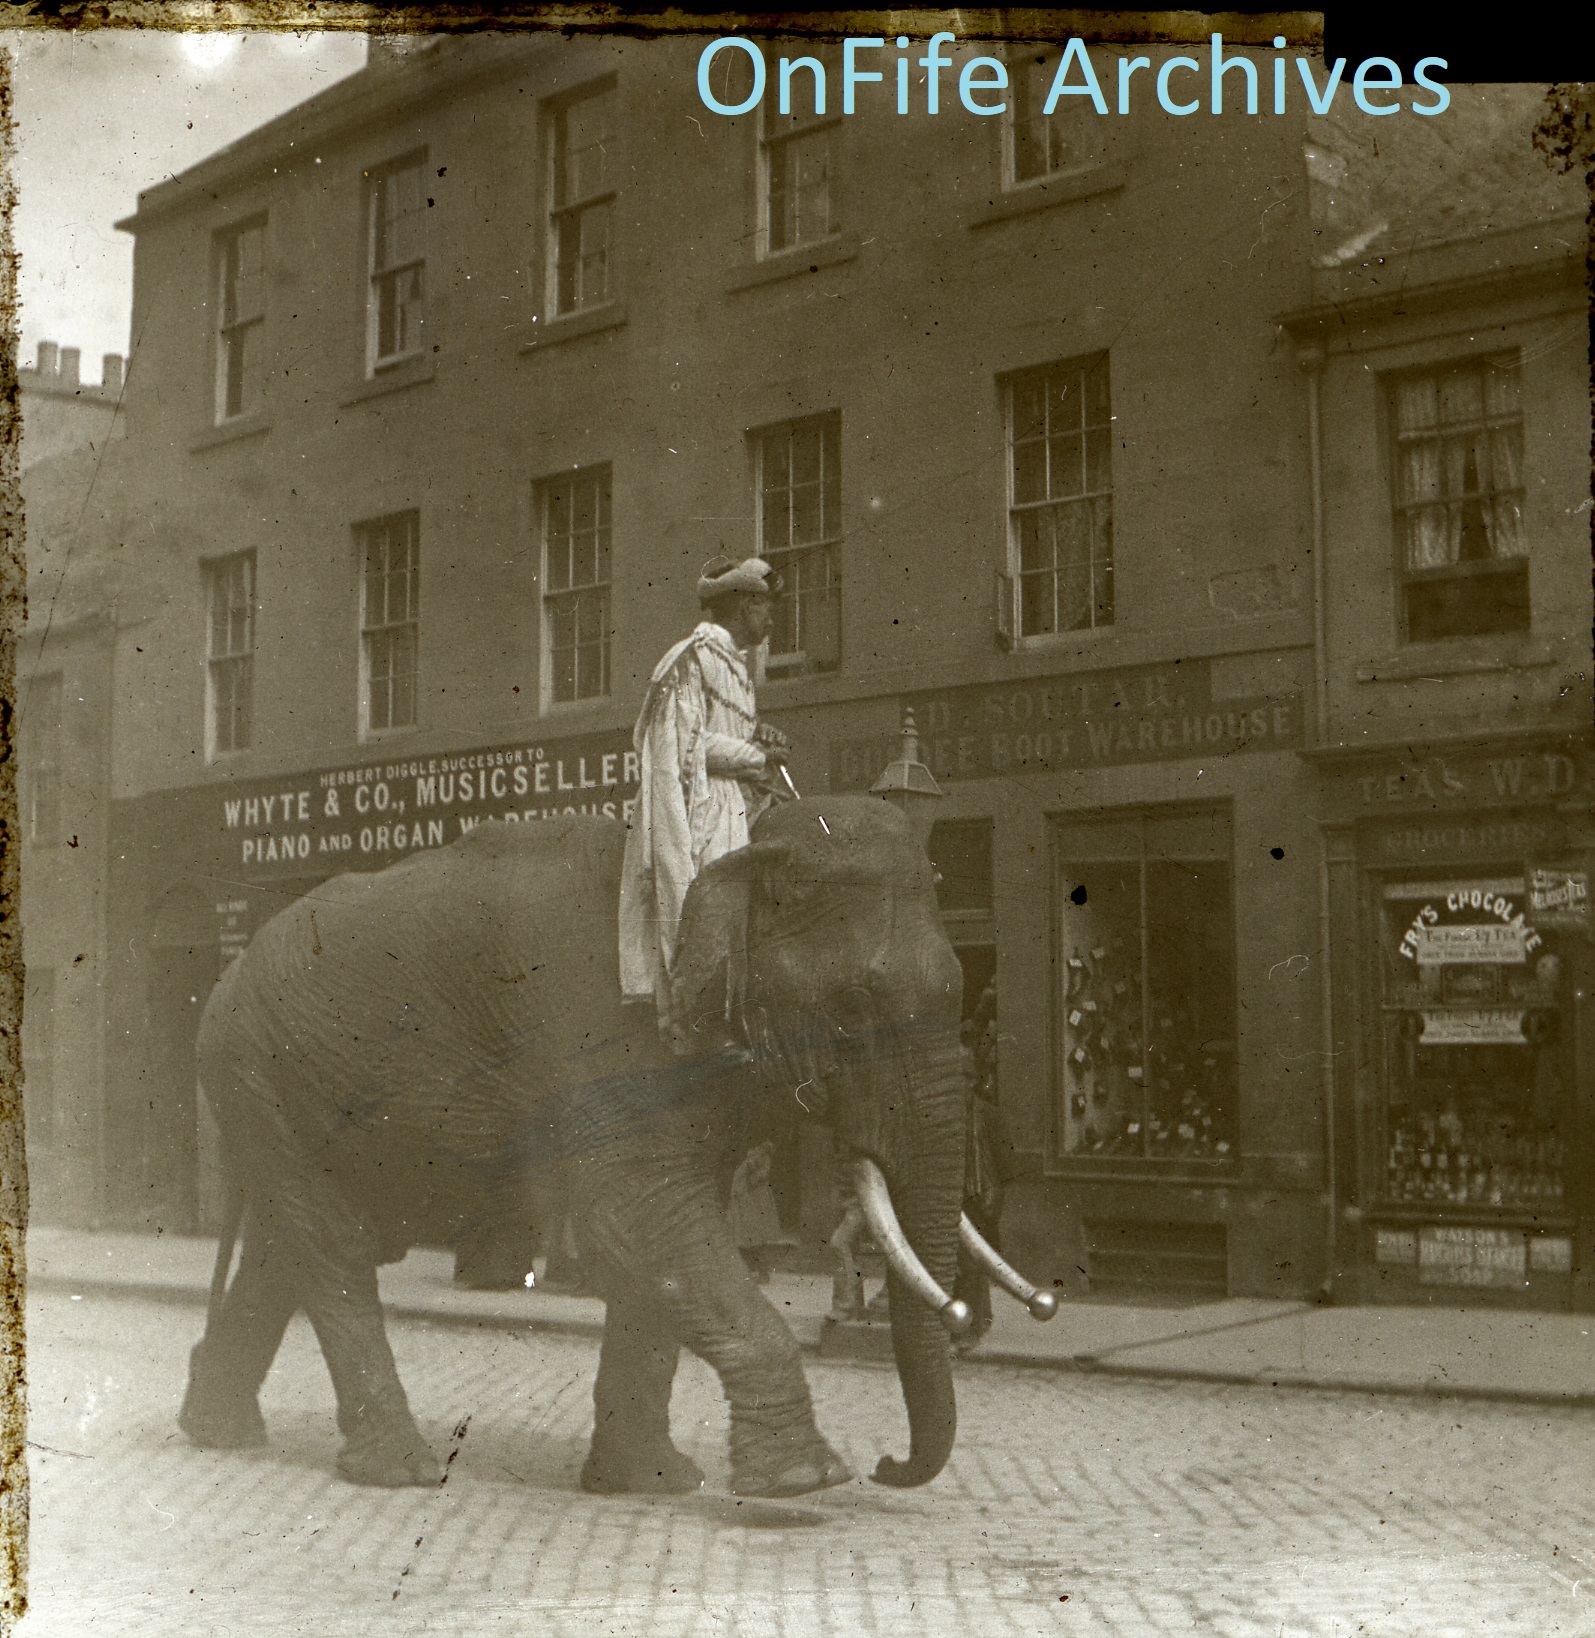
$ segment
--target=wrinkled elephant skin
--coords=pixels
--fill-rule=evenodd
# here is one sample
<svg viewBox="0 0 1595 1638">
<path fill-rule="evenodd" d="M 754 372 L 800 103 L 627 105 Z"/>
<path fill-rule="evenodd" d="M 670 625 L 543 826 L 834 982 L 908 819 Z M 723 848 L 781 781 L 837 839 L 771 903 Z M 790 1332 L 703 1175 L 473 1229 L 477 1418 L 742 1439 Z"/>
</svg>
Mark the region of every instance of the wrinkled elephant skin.
<svg viewBox="0 0 1595 1638">
<path fill-rule="evenodd" d="M 274 917 L 220 979 L 201 1021 L 198 1071 L 246 1205 L 239 1268 L 194 1351 L 180 1424 L 196 1443 L 225 1448 L 264 1438 L 256 1397 L 290 1317 L 303 1307 L 316 1331 L 336 1390 L 344 1477 L 374 1486 L 431 1483 L 440 1471 L 412 1418 L 385 1336 L 374 1271 L 418 1241 L 443 1241 L 526 1200 L 528 1179 L 559 1166 L 584 1253 L 607 1300 L 592 1448 L 581 1480 L 591 1491 L 691 1490 L 703 1476 L 668 1440 L 668 1402 L 681 1345 L 717 1368 L 730 1405 L 732 1486 L 745 1495 L 795 1495 L 851 1476 L 819 1434 L 793 1336 L 743 1267 L 724 1212 L 726 1183 L 755 1121 L 802 1107 L 831 1121 L 847 1151 L 877 1162 L 914 1251 L 943 1286 L 954 1282 L 965 1128 L 956 1030 L 961 974 L 937 919 L 931 866 L 895 811 L 862 797 L 788 803 L 761 822 L 751 846 L 708 867 L 688 895 L 670 1010 L 676 1055 L 662 1045 L 653 1007 L 620 1003 L 615 930 L 622 831 L 601 819 L 482 825 L 452 845 L 375 874 L 336 877 Z M 941 1470 L 956 1421 L 947 1342 L 931 1313 L 900 1291 L 893 1302 L 894 1345 L 910 1421 L 911 1454 L 876 1471 L 886 1483 L 921 1484 Z"/>
</svg>

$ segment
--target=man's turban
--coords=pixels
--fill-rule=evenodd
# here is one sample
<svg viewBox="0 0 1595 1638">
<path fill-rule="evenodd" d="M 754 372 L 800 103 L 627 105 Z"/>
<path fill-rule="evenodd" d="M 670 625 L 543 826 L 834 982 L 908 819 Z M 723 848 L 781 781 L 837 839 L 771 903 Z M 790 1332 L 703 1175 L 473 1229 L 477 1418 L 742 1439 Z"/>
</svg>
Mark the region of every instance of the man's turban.
<svg viewBox="0 0 1595 1638">
<path fill-rule="evenodd" d="M 774 596 L 781 588 L 782 580 L 763 559 L 753 557 L 739 563 L 727 556 L 718 556 L 703 566 L 697 588 L 700 602 L 709 603 L 723 596 L 740 593 Z"/>
</svg>

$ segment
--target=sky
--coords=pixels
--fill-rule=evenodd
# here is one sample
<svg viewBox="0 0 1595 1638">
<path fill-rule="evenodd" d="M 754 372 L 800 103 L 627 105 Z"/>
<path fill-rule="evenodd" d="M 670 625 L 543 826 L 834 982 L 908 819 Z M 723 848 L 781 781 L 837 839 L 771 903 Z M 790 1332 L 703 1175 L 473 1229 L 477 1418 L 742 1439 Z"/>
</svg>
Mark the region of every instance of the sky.
<svg viewBox="0 0 1595 1638">
<path fill-rule="evenodd" d="M 20 258 L 20 363 L 33 363 L 40 339 L 82 349 L 84 381 L 99 381 L 102 354 L 129 352 L 133 239 L 112 225 L 135 210 L 139 192 L 182 170 L 364 65 L 365 36 L 348 33 L 172 33 L 154 30 L 63 32 L 0 29 L 0 44 L 12 56 L 16 134 L 14 242 Z"/>
</svg>

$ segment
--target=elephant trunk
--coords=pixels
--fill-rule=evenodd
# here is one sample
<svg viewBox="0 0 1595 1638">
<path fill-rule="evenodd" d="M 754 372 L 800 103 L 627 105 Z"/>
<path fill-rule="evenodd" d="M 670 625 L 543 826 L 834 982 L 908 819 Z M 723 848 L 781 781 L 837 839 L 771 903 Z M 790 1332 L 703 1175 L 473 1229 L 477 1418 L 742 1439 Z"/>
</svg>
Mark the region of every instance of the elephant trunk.
<svg viewBox="0 0 1595 1638">
<path fill-rule="evenodd" d="M 914 1258 L 938 1295 L 950 1291 L 955 1283 L 963 1185 L 965 1108 L 964 1087 L 955 1046 L 916 1075 L 907 1142 L 909 1153 L 892 1170 L 889 1203 Z M 962 1329 L 962 1305 L 948 1305 L 913 1289 L 911 1267 L 889 1265 L 888 1278 L 894 1355 L 909 1420 L 911 1444 L 907 1461 L 883 1457 L 873 1476 L 878 1483 L 904 1488 L 925 1484 L 938 1475 L 952 1452 L 957 1422 L 948 1329 Z"/>
</svg>

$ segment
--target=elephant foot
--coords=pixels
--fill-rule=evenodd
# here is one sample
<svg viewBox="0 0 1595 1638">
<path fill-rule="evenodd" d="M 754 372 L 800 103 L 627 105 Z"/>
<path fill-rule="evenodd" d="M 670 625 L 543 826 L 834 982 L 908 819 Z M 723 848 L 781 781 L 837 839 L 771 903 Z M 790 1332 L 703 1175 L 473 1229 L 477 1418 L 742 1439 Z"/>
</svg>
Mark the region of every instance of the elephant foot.
<svg viewBox="0 0 1595 1638">
<path fill-rule="evenodd" d="M 746 1472 L 733 1482 L 732 1492 L 740 1497 L 773 1499 L 790 1498 L 851 1482 L 856 1476 L 838 1454 L 823 1444 L 818 1450 L 770 1471 Z"/>
<path fill-rule="evenodd" d="M 179 1428 L 195 1447 L 203 1449 L 235 1449 L 256 1447 L 266 1443 L 266 1430 L 255 1393 L 227 1385 L 226 1374 L 215 1369 L 202 1341 L 191 1350 L 189 1374 L 184 1399 L 177 1418 Z"/>
<path fill-rule="evenodd" d="M 256 1401 L 218 1400 L 197 1394 L 191 1387 L 178 1414 L 178 1426 L 191 1443 L 201 1449 L 237 1449 L 257 1447 L 266 1443 L 266 1431 L 263 1418 Z"/>
<path fill-rule="evenodd" d="M 686 1494 L 698 1490 L 704 1484 L 705 1474 L 698 1464 L 668 1443 L 640 1453 L 635 1450 L 617 1451 L 606 1442 L 602 1447 L 596 1441 L 584 1464 L 580 1478 L 581 1490 L 593 1494 Z"/>
<path fill-rule="evenodd" d="M 353 1484 L 381 1488 L 425 1487 L 441 1484 L 444 1471 L 427 1445 L 416 1435 L 410 1442 L 388 1439 L 357 1439 L 347 1442 L 337 1458 L 336 1466 L 340 1477 Z"/>
</svg>

